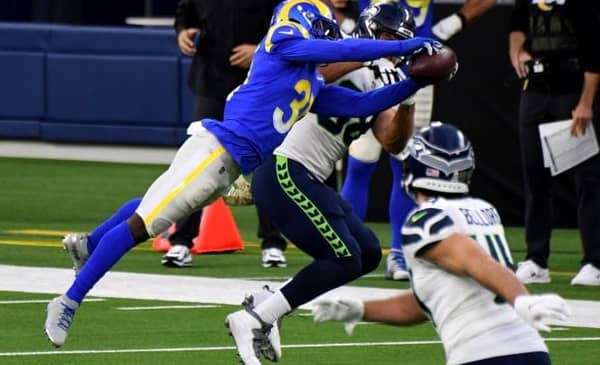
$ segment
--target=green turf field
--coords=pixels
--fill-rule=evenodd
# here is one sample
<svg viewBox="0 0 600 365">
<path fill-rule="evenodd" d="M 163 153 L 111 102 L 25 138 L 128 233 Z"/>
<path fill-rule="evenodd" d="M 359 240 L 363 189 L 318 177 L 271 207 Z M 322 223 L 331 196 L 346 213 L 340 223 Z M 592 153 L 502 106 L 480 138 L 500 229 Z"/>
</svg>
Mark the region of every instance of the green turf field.
<svg viewBox="0 0 600 365">
<path fill-rule="evenodd" d="M 149 310 L 123 310 L 127 307 L 145 307 L 190 304 L 147 300 L 111 299 L 86 303 L 78 313 L 67 344 L 58 351 L 51 347 L 42 332 L 45 304 L 34 300 L 49 300 L 54 295 L 17 292 L 0 292 L 0 364 L 188 364 L 234 364 L 236 360 L 232 344 L 223 325 L 224 316 L 236 307 L 223 305 L 212 308 L 174 308 Z M 19 159 L 0 159 L 0 251 L 0 265 L 17 265 L 43 267 L 70 268 L 70 262 L 60 245 L 61 234 L 70 231 L 88 231 L 128 199 L 141 195 L 150 182 L 163 170 L 164 166 L 136 165 Z M 283 364 L 362 364 L 366 362 L 416 364 L 443 364 L 443 352 L 432 327 L 428 324 L 407 328 L 396 328 L 380 325 L 360 325 L 352 337 L 347 337 L 339 324 L 314 324 L 304 311 L 297 311 L 283 322 L 282 337 L 284 348 Z M 148 243 L 142 245 L 124 258 L 113 270 L 131 272 L 236 278 L 270 278 L 285 280 L 310 260 L 293 246 L 287 251 L 288 267 L 284 269 L 265 269 L 260 266 L 260 251 L 256 237 L 256 219 L 253 207 L 237 207 L 233 212 L 246 245 L 245 251 L 229 254 L 194 256 L 194 267 L 187 269 L 166 269 L 159 264 L 160 254 L 151 250 Z M 600 289 L 571 287 L 568 283 L 577 270 L 581 254 L 578 233 L 574 230 L 558 230 L 554 233 L 551 261 L 553 284 L 530 286 L 532 292 L 557 292 L 569 299 L 600 300 Z M 565 328 L 545 335 L 555 364 L 600 364 L 600 329 Z M 383 263 L 374 273 L 352 284 L 361 286 L 395 288 L 407 288 L 407 284 L 382 280 Z M 523 233 L 521 228 L 509 228 L 507 233 L 515 261 L 522 259 L 524 254 Z M 389 240 L 388 224 L 370 224 L 384 244 Z M 35 301 L 27 304 L 15 304 L 15 300 Z"/>
</svg>

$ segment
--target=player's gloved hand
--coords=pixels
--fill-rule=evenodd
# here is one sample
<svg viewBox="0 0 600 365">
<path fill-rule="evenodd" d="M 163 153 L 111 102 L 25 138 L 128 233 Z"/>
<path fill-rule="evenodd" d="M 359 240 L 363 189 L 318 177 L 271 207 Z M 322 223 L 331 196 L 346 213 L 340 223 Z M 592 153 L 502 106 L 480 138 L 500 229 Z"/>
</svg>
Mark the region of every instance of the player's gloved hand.
<svg viewBox="0 0 600 365">
<path fill-rule="evenodd" d="M 406 55 L 419 52 L 424 49 L 427 50 L 429 55 L 433 54 L 437 50 L 441 49 L 442 45 L 439 41 L 431 38 L 421 37 L 415 37 L 405 40 L 399 41 L 397 42 L 402 42 L 403 48 L 403 53 L 398 56 Z"/>
<path fill-rule="evenodd" d="M 465 24 L 465 19 L 463 15 L 459 13 L 455 13 L 436 23 L 432 28 L 432 32 L 434 36 L 443 41 L 447 41 L 453 36 L 462 30 Z"/>
<path fill-rule="evenodd" d="M 345 322 L 344 327 L 347 335 L 351 335 L 356 324 L 363 318 L 364 312 L 364 305 L 362 301 L 350 299 L 344 299 L 332 300 L 324 299 L 315 303 L 316 307 L 312 312 L 314 319 L 316 323 L 328 321 L 340 321 Z"/>
<path fill-rule="evenodd" d="M 563 298 L 556 294 L 543 294 L 539 295 L 522 295 L 517 297 L 514 302 L 514 309 L 518 315 L 536 329 L 542 331 L 550 332 L 551 330 L 547 322 L 552 319 L 564 320 L 568 318 L 571 314 L 570 308 Z"/>
<path fill-rule="evenodd" d="M 251 205 L 254 203 L 250 184 L 242 174 L 234 182 L 223 196 L 224 202 L 229 205 L 234 206 L 238 206 Z"/>
</svg>

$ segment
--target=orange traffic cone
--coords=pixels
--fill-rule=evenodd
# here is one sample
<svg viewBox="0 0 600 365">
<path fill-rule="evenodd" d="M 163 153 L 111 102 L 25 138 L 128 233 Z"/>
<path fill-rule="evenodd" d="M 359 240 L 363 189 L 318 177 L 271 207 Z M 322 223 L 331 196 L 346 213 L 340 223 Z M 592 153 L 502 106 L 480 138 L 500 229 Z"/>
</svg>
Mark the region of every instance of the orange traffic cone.
<svg viewBox="0 0 600 365">
<path fill-rule="evenodd" d="M 171 234 L 175 232 L 176 228 L 176 224 L 172 224 L 169 228 L 167 232 L 164 232 L 155 237 L 152 244 L 152 248 L 157 251 L 167 252 L 170 248 L 171 244 L 168 238 Z"/>
<path fill-rule="evenodd" d="M 205 253 L 220 253 L 231 252 L 244 249 L 244 245 L 241 236 L 229 207 L 224 203 L 223 198 L 220 198 L 204 209 L 198 235 L 194 240 L 194 244 L 191 250 L 192 253 L 200 254 Z"/>
</svg>

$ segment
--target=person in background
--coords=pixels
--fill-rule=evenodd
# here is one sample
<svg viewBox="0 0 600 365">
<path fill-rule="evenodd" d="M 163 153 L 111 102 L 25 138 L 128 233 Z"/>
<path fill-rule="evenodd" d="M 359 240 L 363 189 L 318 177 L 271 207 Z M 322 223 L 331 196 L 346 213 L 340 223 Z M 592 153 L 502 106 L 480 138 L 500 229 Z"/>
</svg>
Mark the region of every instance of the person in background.
<svg viewBox="0 0 600 365">
<path fill-rule="evenodd" d="M 345 322 L 346 333 L 351 334 L 355 324 L 361 320 L 379 322 L 402 326 L 417 324 L 431 320 L 443 344 L 447 365 L 550 365 L 550 359 L 546 345 L 536 330 L 549 331 L 548 320 L 565 320 L 571 313 L 564 299 L 555 294 L 530 295 L 513 273 L 510 252 L 498 212 L 489 202 L 468 195 L 471 175 L 474 168 L 474 152 L 468 139 L 455 127 L 447 123 L 434 122 L 422 129 L 411 138 L 402 158 L 405 168 L 403 185 L 417 204 L 402 227 L 403 247 L 409 269 L 412 290 L 387 299 L 362 302 L 355 299 L 322 300 L 317 302 L 313 312 L 315 322 L 335 320 Z"/>
<path fill-rule="evenodd" d="M 366 134 L 350 146 L 345 179 L 342 188 L 342 196 L 352 204 L 354 212 L 362 219 L 366 218 L 369 195 L 369 185 L 378 163 L 382 149 L 372 135 Z M 446 41 L 459 32 L 469 23 L 473 21 L 494 6 L 496 0 L 466 0 L 459 11 L 433 25 L 433 1 L 422 1 L 416 2 L 401 0 L 397 2 L 411 10 L 415 19 L 417 36 L 436 37 L 442 41 Z M 401 188 L 402 172 L 402 166 L 398 159 L 390 157 L 390 165 L 392 173 L 392 186 L 389 203 L 389 214 L 391 226 L 391 236 L 390 249 L 386 262 L 385 278 L 392 280 L 406 280 L 408 275 L 402 249 L 402 239 L 399 231 L 409 210 L 414 207 L 414 203 Z M 431 119 L 433 103 L 433 85 L 418 91 L 414 98 L 415 125 L 417 128 L 427 125 Z M 359 0 L 359 8 L 369 5 L 369 1 Z M 370 1 L 371 4 L 387 1 Z"/>
<path fill-rule="evenodd" d="M 244 1 L 232 0 L 180 0 L 176 10 L 175 25 L 178 45 L 181 52 L 193 58 L 188 81 L 195 98 L 194 121 L 206 118 L 222 120 L 225 103 L 228 94 L 236 87 L 244 81 L 258 43 L 267 31 L 272 13 L 279 0 L 248 0 Z M 161 260 L 162 265 L 174 267 L 184 267 L 193 265 L 190 250 L 193 246 L 192 239 L 196 237 L 202 214 L 201 210 L 177 222 L 175 232 L 169 236 L 171 247 Z M 283 252 L 288 244 L 267 218 L 259 214 L 258 236 L 261 240 L 262 256 L 262 264 L 266 267 L 283 267 L 287 264 Z"/>
<path fill-rule="evenodd" d="M 552 208 L 552 177 L 549 169 L 545 168 L 538 130 L 539 124 L 572 118 L 571 134 L 577 136 L 590 131 L 592 124 L 598 137 L 600 130 L 600 121 L 598 89 L 600 77 L 600 53 L 598 31 L 600 27 L 600 3 L 596 1 L 574 1 L 536 2 L 517 0 L 512 13 L 509 38 L 509 56 L 516 73 L 523 81 L 519 111 L 519 128 L 525 199 L 525 238 L 527 253 L 525 261 L 519 263 L 516 274 L 523 283 L 547 283 L 551 281 L 548 268 L 553 215 Z M 575 198 L 577 209 L 577 218 L 583 249 L 582 267 L 570 283 L 574 285 L 600 286 L 600 170 L 600 155 L 596 155 L 569 170 L 575 181 Z"/>
</svg>

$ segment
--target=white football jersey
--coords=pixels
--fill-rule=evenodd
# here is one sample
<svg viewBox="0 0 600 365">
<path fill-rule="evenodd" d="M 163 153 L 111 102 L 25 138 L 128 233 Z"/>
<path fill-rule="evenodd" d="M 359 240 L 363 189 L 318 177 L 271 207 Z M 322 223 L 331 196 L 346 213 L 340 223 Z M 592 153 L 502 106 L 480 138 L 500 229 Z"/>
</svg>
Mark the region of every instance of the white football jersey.
<svg viewBox="0 0 600 365">
<path fill-rule="evenodd" d="M 302 164 L 322 183 L 332 173 L 336 162 L 343 157 L 349 144 L 370 128 L 373 116 L 365 118 L 344 118 L 322 117 L 310 113 L 302 119 L 296 122 L 280 146 L 275 149 L 274 154 L 285 156 Z M 390 61 L 386 59 L 380 59 L 372 62 L 370 66 L 364 66 L 345 75 L 336 81 L 338 85 L 362 92 L 373 90 L 405 79 L 405 74 Z"/>
<path fill-rule="evenodd" d="M 547 351 L 547 347 L 535 329 L 522 320 L 510 305 L 470 277 L 455 275 L 418 256 L 421 249 L 442 240 L 454 233 L 462 233 L 475 239 L 486 252 L 503 265 L 512 266 L 512 259 L 497 210 L 488 202 L 472 197 L 454 199 L 434 198 L 420 205 L 410 213 L 402 229 L 404 251 L 410 276 L 412 288 L 423 310 L 433 322 L 442 341 L 446 354 L 447 364 L 459 364 L 494 357 L 536 351 Z"/>
</svg>

